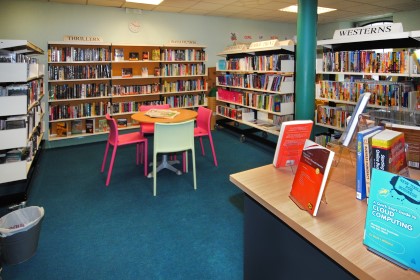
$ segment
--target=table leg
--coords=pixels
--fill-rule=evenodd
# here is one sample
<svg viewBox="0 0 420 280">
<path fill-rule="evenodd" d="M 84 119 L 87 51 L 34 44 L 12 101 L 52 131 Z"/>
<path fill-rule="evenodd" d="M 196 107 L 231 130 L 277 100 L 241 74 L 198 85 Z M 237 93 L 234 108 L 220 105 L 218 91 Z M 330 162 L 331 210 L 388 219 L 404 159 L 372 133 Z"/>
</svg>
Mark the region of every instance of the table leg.
<svg viewBox="0 0 420 280">
<path fill-rule="evenodd" d="M 182 175 L 182 171 L 179 170 L 174 167 L 173 164 L 176 164 L 181 162 L 178 160 L 168 160 L 168 156 L 167 154 L 163 154 L 162 159 L 162 163 L 161 161 L 158 167 L 157 165 L 156 172 L 158 172 L 163 169 L 168 169 L 174 172 L 178 175 Z M 150 172 L 147 177 L 150 178 L 154 177 L 153 176 L 153 172 Z"/>
</svg>

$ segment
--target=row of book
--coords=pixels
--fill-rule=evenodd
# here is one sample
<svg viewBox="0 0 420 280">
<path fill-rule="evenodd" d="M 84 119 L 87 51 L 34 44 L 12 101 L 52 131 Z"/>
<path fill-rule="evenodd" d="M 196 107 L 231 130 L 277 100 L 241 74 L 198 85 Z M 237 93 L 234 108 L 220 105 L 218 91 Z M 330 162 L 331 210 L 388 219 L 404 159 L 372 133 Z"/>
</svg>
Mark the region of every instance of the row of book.
<svg viewBox="0 0 420 280">
<path fill-rule="evenodd" d="M 341 104 L 337 104 L 337 106 L 321 105 L 317 105 L 317 112 L 316 116 L 317 124 L 323 124 L 339 128 L 341 129 L 345 129 L 347 125 L 347 118 L 352 115 L 352 113 L 354 110 L 354 106 Z"/>
<path fill-rule="evenodd" d="M 248 92 L 249 91 L 242 92 L 232 91 L 219 88 L 217 92 L 217 99 L 251 107 L 257 109 L 261 109 L 273 112 L 281 112 L 281 103 L 287 103 L 294 102 L 294 97 L 292 94 L 288 95 L 271 94 Z"/>
<path fill-rule="evenodd" d="M 57 122 L 53 124 L 50 124 L 50 136 L 59 137 L 66 137 L 72 135 L 76 135 L 86 133 L 90 134 L 100 132 L 104 132 L 108 131 L 108 125 L 106 119 L 97 119 L 99 120 L 91 119 L 85 119 L 83 120 L 74 120 L 66 122 L 65 121 L 61 122 Z"/>
<path fill-rule="evenodd" d="M 21 63 L 34 64 L 38 64 L 38 59 L 27 55 L 15 52 L 11 52 L 7 51 L 8 52 L 0 52 L 0 63 Z"/>
<path fill-rule="evenodd" d="M 186 91 L 203 90 L 203 91 L 207 90 L 207 83 L 205 80 L 201 79 L 198 79 L 194 80 L 187 80 L 167 81 L 165 80 L 162 86 L 162 92 L 165 93 L 177 92 L 182 91 Z"/>
<path fill-rule="evenodd" d="M 254 120 L 255 118 L 255 113 L 252 109 L 248 108 L 239 108 L 226 106 L 220 105 L 216 105 L 216 110 L 217 114 L 227 117 L 232 118 L 230 119 L 242 120 L 244 116 L 245 120 Z M 245 117 L 247 114 L 249 116 Z"/>
<path fill-rule="evenodd" d="M 288 54 L 274 54 L 272 55 L 250 56 L 242 58 L 231 58 L 224 62 L 219 63 L 219 70 L 223 71 L 224 70 L 229 70 L 252 71 L 282 71 L 282 61 L 289 61 L 294 59 L 294 55 Z"/>
<path fill-rule="evenodd" d="M 158 84 L 149 84 L 145 85 L 113 85 L 111 90 L 112 96 L 120 96 L 138 94 L 156 94 L 160 93 L 160 85 Z"/>
<path fill-rule="evenodd" d="M 217 85 L 222 86 L 228 86 L 245 88 L 277 92 L 281 92 L 281 86 L 282 82 L 293 82 L 293 77 L 289 76 L 274 74 L 225 74 L 217 76 Z"/>
<path fill-rule="evenodd" d="M 26 83 L 20 84 L 13 84 L 5 86 L 0 86 L 0 97 L 11 96 L 19 96 L 24 95 L 28 97 L 28 104 L 32 104 L 37 101 L 38 101 L 41 96 L 42 96 L 44 87 L 43 86 L 43 79 L 38 79 Z"/>
<path fill-rule="evenodd" d="M 206 53 L 204 50 L 192 49 L 162 49 L 160 57 L 161 61 L 205 61 L 206 59 Z"/>
<path fill-rule="evenodd" d="M 161 67 L 161 75 L 166 77 L 171 76 L 179 76 L 200 75 L 205 75 L 206 73 L 206 67 L 204 64 L 200 63 L 201 64 L 163 64 Z"/>
<path fill-rule="evenodd" d="M 86 98 L 99 97 L 103 97 L 108 96 L 111 92 L 111 88 L 109 84 L 105 83 L 91 83 L 87 84 L 49 84 L 49 100 L 75 99 Z"/>
<path fill-rule="evenodd" d="M 323 53 L 323 71 L 330 72 L 349 72 L 372 73 L 397 73 L 408 74 L 408 67 L 409 53 L 407 50 L 397 51 L 379 52 L 371 50 L 358 50 L 354 51 L 331 51 Z"/>
<path fill-rule="evenodd" d="M 65 104 L 61 105 L 51 105 L 49 108 L 49 121 L 64 119 L 77 118 L 97 116 L 102 116 L 110 112 L 110 108 L 111 106 L 110 102 L 93 102 L 89 103 L 85 103 L 76 105 L 69 105 Z"/>
<path fill-rule="evenodd" d="M 359 98 L 359 96 L 365 92 L 370 92 L 371 94 L 369 101 L 369 105 L 388 106 L 396 106 L 405 107 L 409 105 L 408 95 L 413 89 L 413 84 L 410 82 L 404 82 L 370 81 L 342 82 L 335 81 L 323 80 L 319 82 L 320 86 L 319 98 L 326 98 L 334 100 L 357 102 Z"/>
<path fill-rule="evenodd" d="M 111 78 L 111 70 L 110 65 L 104 64 L 94 64 L 92 65 L 48 65 L 48 74 L 49 80 L 56 81 L 82 79 L 90 79 Z"/>
<path fill-rule="evenodd" d="M 172 108 L 191 107 L 203 106 L 207 104 L 207 98 L 205 94 L 199 94 L 195 95 L 190 95 L 170 96 L 165 96 L 162 101 L 166 104 L 170 104 Z"/>
<path fill-rule="evenodd" d="M 75 47 L 73 46 L 65 47 L 49 46 L 48 51 L 48 62 L 60 62 L 95 61 L 111 61 L 111 53 L 109 48 L 104 47 L 92 48 L 94 47 L 86 48 Z"/>
</svg>

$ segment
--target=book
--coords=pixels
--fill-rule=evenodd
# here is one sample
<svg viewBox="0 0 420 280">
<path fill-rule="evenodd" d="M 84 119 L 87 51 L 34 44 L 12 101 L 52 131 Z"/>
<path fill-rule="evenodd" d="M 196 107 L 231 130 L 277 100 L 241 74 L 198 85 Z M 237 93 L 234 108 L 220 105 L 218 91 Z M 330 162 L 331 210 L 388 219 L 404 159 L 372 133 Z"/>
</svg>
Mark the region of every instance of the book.
<svg viewBox="0 0 420 280">
<path fill-rule="evenodd" d="M 127 119 L 123 118 L 118 118 L 117 120 L 117 124 L 118 128 L 123 128 L 128 126 L 128 124 Z"/>
<path fill-rule="evenodd" d="M 125 78 L 133 77 L 133 75 L 132 68 L 122 68 L 122 77 Z"/>
<path fill-rule="evenodd" d="M 362 200 L 366 198 L 366 187 L 365 164 L 365 156 L 363 144 L 364 144 L 363 137 L 375 131 L 379 131 L 384 128 L 381 126 L 373 126 L 375 127 L 368 128 L 357 133 L 357 140 L 356 138 L 357 143 L 356 148 L 357 148 L 356 161 L 356 199 Z"/>
<path fill-rule="evenodd" d="M 124 50 L 121 48 L 116 48 L 114 51 L 114 61 L 124 61 Z"/>
<path fill-rule="evenodd" d="M 137 52 L 130 52 L 129 55 L 129 60 L 134 61 L 140 60 L 139 59 L 139 53 Z"/>
<path fill-rule="evenodd" d="M 364 160 L 365 162 L 364 166 L 365 170 L 365 177 L 366 193 L 366 197 L 369 197 L 370 189 L 371 174 L 373 158 L 372 153 L 372 137 L 381 131 L 382 130 L 375 130 L 375 131 L 363 137 Z"/>
<path fill-rule="evenodd" d="M 305 143 L 295 176 L 292 184 L 292 188 L 289 196 L 297 205 L 301 209 L 305 210 L 313 216 L 317 215 L 321 201 L 323 197 L 327 180 L 335 153 L 332 151 L 312 141 L 307 139 Z"/>
<path fill-rule="evenodd" d="M 83 121 L 81 120 L 72 120 L 71 123 L 71 132 L 72 136 L 74 134 L 82 134 L 83 132 Z"/>
<path fill-rule="evenodd" d="M 57 137 L 67 137 L 67 122 L 57 122 L 56 125 L 56 133 Z"/>
<path fill-rule="evenodd" d="M 143 52 L 142 55 L 142 60 L 149 60 L 149 52 Z"/>
<path fill-rule="evenodd" d="M 373 169 L 374 168 L 393 173 L 408 176 L 408 170 L 406 161 L 405 150 L 405 144 L 404 133 L 387 129 L 385 129 L 377 134 L 373 136 L 372 141 Z"/>
<path fill-rule="evenodd" d="M 105 119 L 99 119 L 98 122 L 98 130 L 101 132 L 106 132 L 108 131 L 108 127 L 107 120 Z"/>
<path fill-rule="evenodd" d="M 95 133 L 95 120 L 93 119 L 86 119 L 85 122 L 85 127 L 86 133 Z"/>
<path fill-rule="evenodd" d="M 420 169 L 420 127 L 418 126 L 405 125 L 389 123 L 386 123 L 386 128 L 392 130 L 403 132 L 405 140 L 406 146 L 406 158 L 408 167 L 416 169 Z"/>
<path fill-rule="evenodd" d="M 346 129 L 343 133 L 339 141 L 343 144 L 341 145 L 348 147 L 353 137 L 355 131 L 359 122 L 359 116 L 361 115 L 365 108 L 369 100 L 371 94 L 369 92 L 365 92 L 359 96 L 359 98 L 355 108 L 353 112 L 347 125 Z"/>
<path fill-rule="evenodd" d="M 280 167 L 297 165 L 300 159 L 305 142 L 309 138 L 312 130 L 313 124 L 313 120 L 294 120 L 292 121 L 286 121 L 281 124 L 280 131 L 273 160 L 273 164 L 276 168 Z"/>
<path fill-rule="evenodd" d="M 178 115 L 180 113 L 177 111 L 166 109 L 150 109 L 144 114 L 146 115 L 153 118 L 162 118 L 171 119 Z"/>
<path fill-rule="evenodd" d="M 372 171 L 371 191 L 367 208 L 364 232 L 363 244 L 371 251 L 405 268 L 410 268 L 420 273 L 420 190 L 420 181 L 412 179 L 385 171 L 374 169 Z"/>
</svg>

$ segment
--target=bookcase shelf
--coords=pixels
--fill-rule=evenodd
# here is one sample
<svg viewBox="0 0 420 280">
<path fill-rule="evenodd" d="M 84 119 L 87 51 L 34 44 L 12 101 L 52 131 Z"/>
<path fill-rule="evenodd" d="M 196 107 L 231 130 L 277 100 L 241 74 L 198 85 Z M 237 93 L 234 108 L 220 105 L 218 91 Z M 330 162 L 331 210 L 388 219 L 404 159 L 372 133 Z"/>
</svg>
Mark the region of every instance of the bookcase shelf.
<svg viewBox="0 0 420 280">
<path fill-rule="evenodd" d="M 336 30 L 333 39 L 318 41 L 318 57 L 316 62 L 317 82 L 315 91 L 316 95 L 317 108 L 315 124 L 336 131 L 343 131 L 345 128 L 320 122 L 323 113 L 330 111 L 335 115 L 326 115 L 332 120 L 338 117 L 343 118 L 351 115 L 352 109 L 356 104 L 360 95 L 365 92 L 371 92 L 371 97 L 367 105 L 367 110 L 406 111 L 418 111 L 420 107 L 417 100 L 419 95 L 418 79 L 420 76 L 418 72 L 419 60 L 416 56 L 415 51 L 420 49 L 420 41 L 416 40 L 414 36 L 418 31 L 402 32 L 402 25 L 398 23 L 386 26 L 387 32 L 360 36 L 346 36 L 348 30 Z"/>
<path fill-rule="evenodd" d="M 228 47 L 218 55 L 224 57 L 216 65 L 216 85 L 218 89 L 216 100 L 221 104 L 217 108 L 217 115 L 222 117 L 217 124 L 241 133 L 241 142 L 247 136 L 261 140 L 261 138 L 253 134 L 257 132 L 262 132 L 262 138 L 267 138 L 267 133 L 277 135 L 282 121 L 292 120 L 294 116 L 294 73 L 295 69 L 294 56 L 294 46 L 291 41 L 268 40 L 270 41 L 255 42 L 248 46 L 242 45 Z M 238 124 L 242 124 L 252 129 L 237 130 Z"/>
<path fill-rule="evenodd" d="M 26 203 L 30 179 L 41 150 L 43 131 L 43 110 L 44 84 L 43 80 L 45 67 L 37 61 L 36 55 L 44 54 L 43 50 L 26 40 L 0 40 L 0 55 L 3 63 L 0 63 L 0 173 L 1 202 L 8 205 L 0 205 L 3 207 Z M 20 193 L 16 194 L 17 188 Z"/>
<path fill-rule="evenodd" d="M 49 140 L 56 140 L 97 135 L 106 132 L 105 114 L 109 113 L 117 118 L 126 119 L 128 129 L 137 127 L 137 123 L 131 119 L 131 114 L 137 112 L 140 104 L 160 104 L 169 103 L 172 107 L 193 108 L 207 105 L 207 78 L 205 46 L 188 43 L 160 45 L 144 45 L 120 43 L 84 42 L 64 41 L 66 42 L 49 42 L 48 48 L 49 92 Z M 85 133 L 87 121 L 91 127 L 93 121 L 93 133 Z"/>
</svg>

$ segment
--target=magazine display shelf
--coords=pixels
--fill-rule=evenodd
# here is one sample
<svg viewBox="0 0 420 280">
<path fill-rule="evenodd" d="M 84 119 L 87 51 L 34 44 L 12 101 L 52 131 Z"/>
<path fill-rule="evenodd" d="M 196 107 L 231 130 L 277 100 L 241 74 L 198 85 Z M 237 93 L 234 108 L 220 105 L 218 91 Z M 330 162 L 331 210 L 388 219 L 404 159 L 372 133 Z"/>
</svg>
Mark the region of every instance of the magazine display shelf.
<svg viewBox="0 0 420 280">
<path fill-rule="evenodd" d="M 44 65 L 38 63 L 36 55 L 43 55 L 44 51 L 27 40 L 0 40 L 0 55 L 2 59 L 0 66 L 0 117 L 2 121 L 2 128 L 0 132 L 0 151 L 1 155 L 0 174 L 0 207 L 22 206 L 26 203 L 30 182 L 41 152 L 43 129 L 42 120 L 43 116 L 42 99 L 44 95 L 44 86 L 43 82 L 44 70 Z"/>
<path fill-rule="evenodd" d="M 359 91 L 362 87 L 365 92 L 371 92 L 371 98 L 367 106 L 371 110 L 404 111 L 410 112 L 418 110 L 417 98 L 418 88 L 407 89 L 403 81 L 420 77 L 419 58 L 418 54 L 420 42 L 417 38 L 420 31 L 402 32 L 402 24 L 396 23 L 391 25 L 385 25 L 384 32 L 368 33 L 374 28 L 383 28 L 379 27 L 355 28 L 340 30 L 336 30 L 333 39 L 321 40 L 317 43 L 319 48 L 316 71 L 318 76 L 318 81 L 316 85 L 316 102 L 326 104 L 322 107 L 318 107 L 315 113 L 315 124 L 336 131 L 345 131 L 345 118 L 352 113 L 345 113 L 352 109 L 345 106 L 356 106 Z M 359 63 L 357 58 L 367 56 L 369 52 L 374 54 L 369 56 L 376 59 L 366 59 L 361 61 L 370 61 L 369 67 L 362 67 L 363 63 Z M 396 67 L 385 66 L 389 62 Z M 328 55 L 334 59 L 327 59 Z M 355 69 L 361 71 L 347 71 Z M 365 35 L 354 35 L 361 34 L 365 31 Z M 359 83 L 353 82 L 358 79 Z M 398 94 L 391 94 L 398 91 Z M 390 61 L 389 57 L 394 57 Z M 403 94 L 404 90 L 408 94 Z"/>
<path fill-rule="evenodd" d="M 278 136 L 281 122 L 294 119 L 294 80 L 295 70 L 294 55 L 295 47 L 292 41 L 269 40 L 251 43 L 251 45 L 236 45 L 228 47 L 218 55 L 226 58 L 219 60 L 216 69 L 217 74 L 216 83 L 218 90 L 216 98 L 219 104 L 216 109 L 217 115 L 221 117 L 215 124 L 221 126 L 240 134 L 240 139 L 243 143 L 247 137 L 254 139 L 262 143 L 275 147 L 275 143 L 267 138 L 269 133 Z M 257 135 L 260 131 L 262 136 Z"/>
<path fill-rule="evenodd" d="M 62 41 L 64 42 L 49 42 L 48 52 L 49 70 L 49 136 L 50 141 L 93 136 L 108 133 L 105 117 L 106 112 L 120 120 L 120 129 L 127 129 L 138 128 L 138 123 L 131 119 L 131 115 L 137 112 L 141 104 L 169 104 L 174 108 L 195 108 L 201 106 L 207 106 L 207 75 L 205 46 L 199 45 L 194 42 L 173 42 L 163 45 L 144 45 L 125 43 L 84 42 Z M 59 95 L 58 92 L 67 92 L 70 97 Z M 75 71 L 77 75 L 71 76 Z"/>
</svg>

